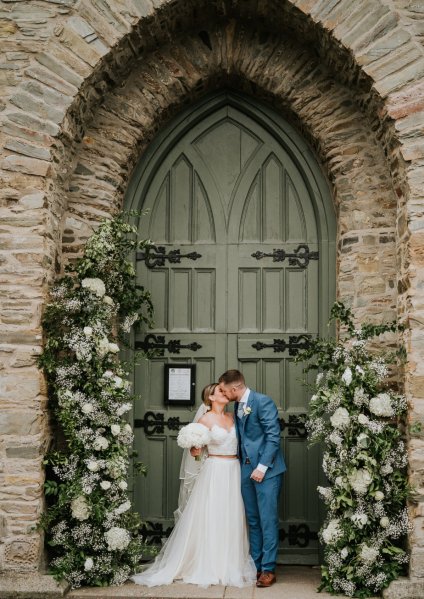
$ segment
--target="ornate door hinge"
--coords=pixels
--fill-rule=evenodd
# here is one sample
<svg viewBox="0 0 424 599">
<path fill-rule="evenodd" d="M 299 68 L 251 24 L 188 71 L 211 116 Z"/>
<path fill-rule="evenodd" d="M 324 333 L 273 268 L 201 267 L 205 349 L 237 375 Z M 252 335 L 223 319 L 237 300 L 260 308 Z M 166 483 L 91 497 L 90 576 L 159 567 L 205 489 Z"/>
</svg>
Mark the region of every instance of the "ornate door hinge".
<svg viewBox="0 0 424 599">
<path fill-rule="evenodd" d="M 318 540 L 318 533 L 314 531 L 311 531 L 308 525 L 304 523 L 300 523 L 302 524 L 294 525 L 292 524 L 288 526 L 288 532 L 283 528 L 279 529 L 279 537 L 280 541 L 284 541 L 287 537 L 289 546 L 297 545 L 299 547 L 303 548 L 308 546 L 311 540 Z"/>
<path fill-rule="evenodd" d="M 287 428 L 289 436 L 296 436 L 302 439 L 306 438 L 307 436 L 306 424 L 307 414 L 302 413 L 300 414 L 293 414 L 289 415 L 288 422 L 283 418 L 279 418 L 280 430 L 283 431 Z"/>
<path fill-rule="evenodd" d="M 181 422 L 179 417 L 171 417 L 165 420 L 165 413 L 155 413 L 152 411 L 147 411 L 142 419 L 134 419 L 134 428 L 143 428 L 145 434 L 151 436 L 157 434 L 164 434 L 165 426 L 172 431 L 179 430 L 180 427 L 189 423 L 187 422 Z"/>
<path fill-rule="evenodd" d="M 289 351 L 289 355 L 294 356 L 298 354 L 300 350 L 305 350 L 308 346 L 311 335 L 300 335 L 298 336 L 289 336 L 289 341 L 282 339 L 274 339 L 273 343 L 267 344 L 259 341 L 253 344 L 252 343 L 252 347 L 259 351 L 265 348 L 273 348 L 275 353 L 284 352 L 287 348 Z"/>
<path fill-rule="evenodd" d="M 174 528 L 171 526 L 164 528 L 163 523 L 161 522 L 144 521 L 142 525 L 139 530 L 141 535 L 145 538 L 147 545 L 162 545 L 162 538 L 168 538 Z"/>
<path fill-rule="evenodd" d="M 304 269 L 308 266 L 310 260 L 318 260 L 319 256 L 319 251 L 310 251 L 309 246 L 305 244 L 300 244 L 292 253 L 288 253 L 283 249 L 274 249 L 272 253 L 269 253 L 258 251 L 250 255 L 257 260 L 260 260 L 266 257 L 272 257 L 274 262 L 283 262 L 287 257 L 289 260 L 289 265 Z"/>
<path fill-rule="evenodd" d="M 148 334 L 143 341 L 139 341 L 135 343 L 135 349 L 141 349 L 146 352 L 153 350 L 156 350 L 158 356 L 163 356 L 165 349 L 170 353 L 175 354 L 179 354 L 181 349 L 188 349 L 192 351 L 196 351 L 202 347 L 201 345 L 196 342 L 191 342 L 193 343 L 183 345 L 180 340 L 172 340 L 165 342 L 165 336 L 157 336 L 153 334 Z"/>
<path fill-rule="evenodd" d="M 174 264 L 180 263 L 182 258 L 186 258 L 190 260 L 196 260 L 202 257 L 202 255 L 195 252 L 185 254 L 181 254 L 180 249 L 172 250 L 167 254 L 165 246 L 156 246 L 152 245 L 144 252 L 137 252 L 136 257 L 136 261 L 144 261 L 147 267 L 151 269 L 158 266 L 161 267 L 165 265 L 166 260 L 171 263 Z"/>
</svg>

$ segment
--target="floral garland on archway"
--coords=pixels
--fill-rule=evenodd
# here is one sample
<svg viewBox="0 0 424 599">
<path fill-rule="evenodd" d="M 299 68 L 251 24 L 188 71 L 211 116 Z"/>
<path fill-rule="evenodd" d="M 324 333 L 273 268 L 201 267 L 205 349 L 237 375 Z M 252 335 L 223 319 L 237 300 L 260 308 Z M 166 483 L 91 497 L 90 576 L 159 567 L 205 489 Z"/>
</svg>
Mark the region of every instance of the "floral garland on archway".
<svg viewBox="0 0 424 599">
<path fill-rule="evenodd" d="M 137 241 L 136 230 L 121 214 L 102 223 L 86 244 L 83 255 L 53 287 L 43 320 L 45 344 L 39 363 L 47 377 L 49 401 L 63 437 L 62 443 L 46 456 L 47 476 L 45 487 L 48 506 L 40 521 L 54 555 L 49 567 L 56 579 L 66 579 L 73 588 L 83 585 L 98 586 L 123 583 L 134 570 L 145 548 L 138 534 L 140 523 L 139 515 L 131 510 L 126 481 L 134 432 L 124 416 L 133 408 L 133 398 L 127 378 L 128 371 L 118 358 L 119 347 L 117 341 L 135 324 L 148 323 L 152 315 L 152 306 L 149 293 L 137 285 L 134 267 L 128 259 L 130 253 L 148 247 L 149 241 Z"/>
<path fill-rule="evenodd" d="M 316 339 L 311 342 L 310 347 L 297 357 L 296 361 L 307 361 L 306 371 L 315 368 L 320 370 L 314 386 L 315 392 L 311 399 L 307 426 L 311 442 L 322 442 L 324 447 L 323 468 L 330 486 L 317 488 L 328 509 L 324 525 L 320 532 L 320 539 L 325 544 L 320 590 L 356 597 L 369 597 L 379 592 L 402 573 L 409 558 L 405 550 L 405 535 L 411 528 L 406 505 L 409 489 L 407 479 L 407 454 L 401 426 L 407 407 L 406 397 L 398 392 L 390 377 L 392 364 L 402 352 L 377 352 L 370 342 L 376 336 L 401 329 L 395 322 L 383 325 L 364 324 L 360 329 L 355 329 L 351 312 L 340 302 L 336 302 L 331 313 L 332 319 L 339 319 L 342 326 L 339 340 Z"/>
</svg>

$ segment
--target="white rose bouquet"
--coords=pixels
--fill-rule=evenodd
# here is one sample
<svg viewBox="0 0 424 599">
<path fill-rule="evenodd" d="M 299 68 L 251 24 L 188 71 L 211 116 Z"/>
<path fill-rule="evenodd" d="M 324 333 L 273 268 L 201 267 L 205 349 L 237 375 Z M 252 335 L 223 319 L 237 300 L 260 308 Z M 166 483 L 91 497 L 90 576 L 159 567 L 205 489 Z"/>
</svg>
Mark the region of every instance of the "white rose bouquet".
<svg viewBox="0 0 424 599">
<path fill-rule="evenodd" d="M 177 444 L 184 449 L 189 449 L 193 447 L 200 448 L 208 444 L 210 439 L 210 430 L 202 424 L 193 422 L 180 429 L 177 439 Z M 196 461 L 200 461 L 200 456 L 195 456 Z"/>
</svg>

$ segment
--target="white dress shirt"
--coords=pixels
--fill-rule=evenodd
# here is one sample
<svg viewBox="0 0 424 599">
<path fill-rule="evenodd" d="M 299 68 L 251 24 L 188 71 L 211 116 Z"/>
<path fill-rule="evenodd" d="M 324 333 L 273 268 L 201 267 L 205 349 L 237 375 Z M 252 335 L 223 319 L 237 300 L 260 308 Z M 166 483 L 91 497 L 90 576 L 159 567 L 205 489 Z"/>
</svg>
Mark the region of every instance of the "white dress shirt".
<svg viewBox="0 0 424 599">
<path fill-rule="evenodd" d="M 247 401 L 250 393 L 250 390 L 247 386 L 246 389 L 244 393 L 238 402 L 238 407 L 243 404 L 243 408 Z M 269 467 L 260 463 L 259 463 L 256 468 L 257 469 L 265 474 L 268 468 Z"/>
</svg>

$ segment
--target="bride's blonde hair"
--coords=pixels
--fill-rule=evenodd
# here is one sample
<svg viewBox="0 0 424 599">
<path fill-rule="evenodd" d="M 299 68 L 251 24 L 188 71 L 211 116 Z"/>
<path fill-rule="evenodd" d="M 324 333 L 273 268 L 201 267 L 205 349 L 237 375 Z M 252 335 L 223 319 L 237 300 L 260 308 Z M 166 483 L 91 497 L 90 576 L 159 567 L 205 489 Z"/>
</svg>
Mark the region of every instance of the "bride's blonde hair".
<svg viewBox="0 0 424 599">
<path fill-rule="evenodd" d="M 218 385 L 218 383 L 213 383 L 204 387 L 204 388 L 202 392 L 202 400 L 205 405 L 209 408 L 212 406 L 212 403 L 209 396 L 213 395 L 215 390 Z"/>
</svg>

